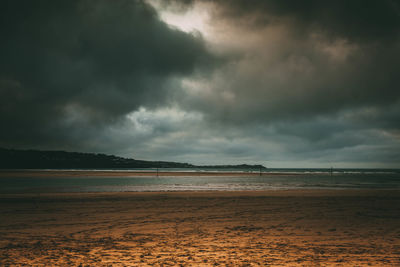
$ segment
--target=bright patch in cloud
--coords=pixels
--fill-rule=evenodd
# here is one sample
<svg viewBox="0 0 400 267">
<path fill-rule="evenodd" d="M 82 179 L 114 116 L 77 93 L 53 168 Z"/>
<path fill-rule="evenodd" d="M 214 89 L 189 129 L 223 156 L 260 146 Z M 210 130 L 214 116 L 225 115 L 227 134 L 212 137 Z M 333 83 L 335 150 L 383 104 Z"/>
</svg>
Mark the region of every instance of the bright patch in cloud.
<svg viewBox="0 0 400 267">
<path fill-rule="evenodd" d="M 170 26 L 175 27 L 182 31 L 190 33 L 195 32 L 200 32 L 204 36 L 206 36 L 209 30 L 208 22 L 209 18 L 207 11 L 198 4 L 194 4 L 193 6 L 186 10 L 179 12 L 178 11 L 164 8 L 161 2 L 156 0 L 149 0 L 148 2 L 158 11 L 161 19 Z"/>
</svg>

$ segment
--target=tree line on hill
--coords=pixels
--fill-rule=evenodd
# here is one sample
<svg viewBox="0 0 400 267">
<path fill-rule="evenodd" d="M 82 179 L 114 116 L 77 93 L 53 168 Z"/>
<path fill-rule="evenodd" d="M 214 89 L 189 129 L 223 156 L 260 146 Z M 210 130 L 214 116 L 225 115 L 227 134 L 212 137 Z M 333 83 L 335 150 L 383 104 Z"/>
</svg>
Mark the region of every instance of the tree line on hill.
<svg viewBox="0 0 400 267">
<path fill-rule="evenodd" d="M 186 163 L 159 161 L 152 161 L 138 160 L 129 158 L 125 158 L 112 155 L 89 153 L 58 151 L 23 150 L 21 150 L 0 148 L 0 169 L 107 169 L 154 168 L 195 168 L 218 169 L 226 168 L 231 169 L 265 169 L 265 167 L 261 165 L 250 165 L 246 164 L 234 165 L 220 165 L 198 166 L 192 164 Z"/>
</svg>

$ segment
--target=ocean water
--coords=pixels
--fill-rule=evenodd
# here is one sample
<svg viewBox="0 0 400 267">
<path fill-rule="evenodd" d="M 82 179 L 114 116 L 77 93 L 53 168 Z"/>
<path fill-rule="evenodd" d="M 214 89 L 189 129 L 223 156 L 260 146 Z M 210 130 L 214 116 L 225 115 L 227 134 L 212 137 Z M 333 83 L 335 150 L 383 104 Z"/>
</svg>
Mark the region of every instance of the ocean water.
<svg viewBox="0 0 400 267">
<path fill-rule="evenodd" d="M 86 176 L 82 177 L 8 177 L 0 177 L 0 193 L 29 193 L 62 192 L 118 192 L 173 191 L 202 191 L 206 190 L 217 191 L 270 190 L 301 189 L 400 189 L 400 170 L 374 169 L 336 169 L 332 171 L 328 169 L 269 169 L 260 176 L 249 176 L 250 170 L 217 170 L 221 171 L 234 171 L 239 174 L 232 176 L 173 176 L 172 171 L 184 171 L 189 172 L 202 171 L 206 172 L 210 170 L 194 169 L 190 170 L 168 169 L 159 171 L 170 171 L 172 176 L 141 176 L 107 177 Z M 90 170 L 94 172 L 105 170 Z"/>
</svg>

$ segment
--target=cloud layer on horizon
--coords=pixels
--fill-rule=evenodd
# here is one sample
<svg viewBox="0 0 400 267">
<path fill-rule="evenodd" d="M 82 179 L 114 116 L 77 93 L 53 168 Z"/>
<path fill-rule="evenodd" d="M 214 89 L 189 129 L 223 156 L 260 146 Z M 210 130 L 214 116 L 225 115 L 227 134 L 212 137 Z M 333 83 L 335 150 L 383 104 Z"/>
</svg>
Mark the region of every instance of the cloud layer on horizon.
<svg viewBox="0 0 400 267">
<path fill-rule="evenodd" d="M 2 15 L 0 30 L 6 41 L 0 44 L 0 98 L 0 124 L 8 130 L 0 132 L 0 146 L 89 151 L 111 153 L 139 158 L 186 161 L 199 164 L 222 163 L 270 163 L 274 166 L 322 166 L 333 164 L 343 166 L 400 167 L 400 96 L 397 65 L 400 59 L 400 1 L 336 1 L 328 4 L 313 0 L 290 3 L 275 0 L 249 1 L 163 1 L 156 8 L 147 1 L 100 1 L 76 0 L 61 4 L 50 1 L 1 1 Z M 166 10 L 183 14 L 195 7 L 205 9 L 209 14 L 208 33 L 186 33 L 160 19 L 160 13 Z"/>
</svg>

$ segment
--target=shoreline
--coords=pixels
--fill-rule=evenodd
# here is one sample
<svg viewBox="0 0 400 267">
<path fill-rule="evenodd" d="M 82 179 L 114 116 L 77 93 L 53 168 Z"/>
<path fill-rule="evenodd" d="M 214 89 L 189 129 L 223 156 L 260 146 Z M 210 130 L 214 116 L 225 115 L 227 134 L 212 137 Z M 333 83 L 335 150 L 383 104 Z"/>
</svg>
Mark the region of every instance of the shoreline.
<svg viewBox="0 0 400 267">
<path fill-rule="evenodd" d="M 152 170 L 146 171 L 140 170 L 136 171 L 130 170 L 123 171 L 119 170 L 114 171 L 110 170 L 42 170 L 22 169 L 20 170 L 0 170 L 0 178 L 5 177 L 78 177 L 124 177 L 147 176 L 151 177 L 164 176 L 252 176 L 260 176 L 260 172 L 256 172 L 224 171 L 171 171 L 159 171 L 159 172 Z M 270 175 L 274 176 L 285 175 L 291 176 L 292 175 L 300 175 L 297 173 L 265 172 L 261 172 L 261 175 Z"/>
<path fill-rule="evenodd" d="M 216 195 L 220 192 L 262 191 L 289 191 L 293 190 L 324 191 L 333 191 L 342 190 L 349 191 L 360 190 L 364 191 L 373 190 L 381 191 L 390 190 L 400 190 L 399 176 L 393 176 L 382 174 L 368 176 L 368 174 L 358 173 L 357 175 L 347 174 L 330 175 L 326 173 L 268 173 L 216 172 L 200 172 L 164 171 L 160 172 L 148 171 L 110 171 L 96 170 L 92 171 L 72 170 L 0 170 L 0 182 L 1 187 L 0 194 L 5 194 L 72 193 L 106 193 L 163 192 L 212 192 Z"/>
<path fill-rule="evenodd" d="M 67 198 L 82 197 L 118 197 L 122 198 L 127 197 L 152 197 L 156 196 L 181 197 L 219 197 L 311 197 L 334 196 L 387 196 L 400 197 L 400 189 L 371 189 L 367 188 L 359 189 L 344 189 L 342 188 L 326 189 L 315 188 L 317 189 L 281 189 L 259 190 L 246 190 L 228 191 L 206 190 L 166 191 L 132 191 L 110 192 L 106 191 L 102 192 L 33 192 L 11 193 L 0 193 L 0 200 L 4 198 L 25 198 L 41 196 L 42 197 L 63 197 Z"/>
</svg>

